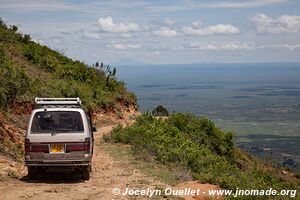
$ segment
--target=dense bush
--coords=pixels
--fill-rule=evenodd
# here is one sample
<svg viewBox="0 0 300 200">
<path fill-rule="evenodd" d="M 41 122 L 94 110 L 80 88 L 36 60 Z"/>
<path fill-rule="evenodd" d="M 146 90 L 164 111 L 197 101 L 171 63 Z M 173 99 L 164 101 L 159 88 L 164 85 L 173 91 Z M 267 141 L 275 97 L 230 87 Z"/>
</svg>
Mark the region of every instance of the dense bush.
<svg viewBox="0 0 300 200">
<path fill-rule="evenodd" d="M 12 67 L 11 64 L 12 66 L 11 60 L 10 60 L 6 57 L 4 49 L 2 45 L 0 45 L 0 99 L 0 109 L 6 109 L 8 105 L 14 101 L 18 96 L 22 96 L 26 92 L 30 91 L 31 85 L 31 80 L 24 71 L 24 70 L 17 68 Z"/>
<path fill-rule="evenodd" d="M 133 151 L 137 157 L 146 160 L 155 160 L 168 166 L 179 165 L 189 169 L 192 173 L 194 178 L 201 181 L 219 185 L 223 188 L 232 189 L 240 188 L 241 189 L 269 189 L 270 187 L 274 189 L 295 189 L 296 186 L 292 183 L 284 180 L 278 175 L 276 175 L 276 171 L 261 164 L 260 161 L 245 153 L 235 147 L 233 133 L 229 132 L 225 132 L 215 127 L 214 123 L 206 118 L 188 114 L 177 113 L 172 115 L 167 119 L 159 119 L 146 114 L 139 117 L 135 124 L 125 128 L 118 126 L 114 129 L 110 135 L 105 136 L 105 140 L 132 145 Z"/>
</svg>

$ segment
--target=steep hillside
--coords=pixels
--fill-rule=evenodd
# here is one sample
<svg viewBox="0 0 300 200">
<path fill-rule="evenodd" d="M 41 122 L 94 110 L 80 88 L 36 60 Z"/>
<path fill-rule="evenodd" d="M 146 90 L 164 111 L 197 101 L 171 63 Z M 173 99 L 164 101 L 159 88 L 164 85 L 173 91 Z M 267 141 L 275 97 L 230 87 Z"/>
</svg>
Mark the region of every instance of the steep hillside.
<svg viewBox="0 0 300 200">
<path fill-rule="evenodd" d="M 112 70 L 107 66 L 99 65 L 98 63 L 94 66 L 89 66 L 79 61 L 75 61 L 62 55 L 58 52 L 41 45 L 31 40 L 30 36 L 19 34 L 17 26 L 8 26 L 0 19 L 0 129 L 1 133 L 0 138 L 0 151 L 15 158 L 20 158 L 22 151 L 22 141 L 28 117 L 33 107 L 33 101 L 35 97 L 80 97 L 86 110 L 94 111 L 99 109 L 112 112 L 118 112 L 118 110 L 131 107 L 136 109 L 136 97 L 131 93 L 126 90 L 124 83 L 116 80 L 115 75 L 116 71 Z"/>
</svg>

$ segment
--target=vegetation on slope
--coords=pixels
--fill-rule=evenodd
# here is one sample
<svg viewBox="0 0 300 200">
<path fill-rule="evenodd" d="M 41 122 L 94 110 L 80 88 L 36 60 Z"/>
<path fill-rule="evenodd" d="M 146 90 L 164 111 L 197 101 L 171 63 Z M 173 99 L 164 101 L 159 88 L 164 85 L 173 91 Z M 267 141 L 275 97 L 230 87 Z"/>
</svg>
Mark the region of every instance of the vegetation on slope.
<svg viewBox="0 0 300 200">
<path fill-rule="evenodd" d="M 175 113 L 166 119 L 157 118 L 147 114 L 142 115 L 137 119 L 136 123 L 128 127 L 117 126 L 111 133 L 104 138 L 108 141 L 120 143 L 131 144 L 135 155 L 139 158 L 149 161 L 154 160 L 171 167 L 178 166 L 184 167 L 190 171 L 194 179 L 207 183 L 217 184 L 226 189 L 269 189 L 271 188 L 279 190 L 284 189 L 296 189 L 297 185 L 297 180 L 293 178 L 288 179 L 282 175 L 280 171 L 270 167 L 259 160 L 237 148 L 234 144 L 234 135 L 230 132 L 224 132 L 214 126 L 213 122 L 204 117 L 200 117 L 190 114 Z M 263 200 L 267 197 L 261 197 Z M 254 198 L 259 200 L 259 197 Z"/>
<path fill-rule="evenodd" d="M 17 32 L 18 28 L 14 26 L 9 27 L 0 19 L 0 110 L 6 110 L 15 102 L 32 101 L 34 97 L 80 97 L 86 107 L 92 109 L 97 107 L 106 108 L 111 108 L 115 106 L 118 101 L 126 105 L 136 104 L 136 97 L 131 93 L 127 92 L 124 83 L 116 80 L 113 73 L 109 73 L 98 65 L 95 67 L 90 67 L 81 62 L 70 59 L 53 50 L 32 41 L 29 35 L 23 35 Z"/>
</svg>

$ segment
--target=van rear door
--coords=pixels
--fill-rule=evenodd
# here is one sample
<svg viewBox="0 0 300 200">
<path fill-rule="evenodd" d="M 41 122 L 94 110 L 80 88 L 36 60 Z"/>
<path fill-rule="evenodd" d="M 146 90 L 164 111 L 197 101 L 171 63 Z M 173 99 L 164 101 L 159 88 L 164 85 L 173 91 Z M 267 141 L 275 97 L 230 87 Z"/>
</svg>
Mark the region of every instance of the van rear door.
<svg viewBox="0 0 300 200">
<path fill-rule="evenodd" d="M 44 162 L 48 161 L 67 160 L 82 160 L 85 154 L 88 154 L 90 150 L 90 138 L 85 134 L 83 118 L 81 113 L 77 111 L 69 111 L 53 110 L 51 111 L 39 111 L 34 114 L 29 132 L 30 132 L 25 142 L 25 150 L 27 155 L 30 155 L 30 159 L 33 161 L 43 160 Z"/>
</svg>

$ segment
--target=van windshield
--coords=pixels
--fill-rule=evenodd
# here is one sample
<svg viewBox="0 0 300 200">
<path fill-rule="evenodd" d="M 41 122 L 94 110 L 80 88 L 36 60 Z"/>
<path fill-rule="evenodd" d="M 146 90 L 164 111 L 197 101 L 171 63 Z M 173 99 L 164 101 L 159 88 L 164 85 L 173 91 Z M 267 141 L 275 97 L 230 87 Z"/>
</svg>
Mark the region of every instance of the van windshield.
<svg viewBox="0 0 300 200">
<path fill-rule="evenodd" d="M 82 118 L 80 113 L 75 111 L 44 111 L 40 112 L 37 112 L 34 116 L 31 127 L 31 132 L 34 133 L 45 133 L 64 132 L 83 132 L 84 130 L 83 125 Z"/>
</svg>

